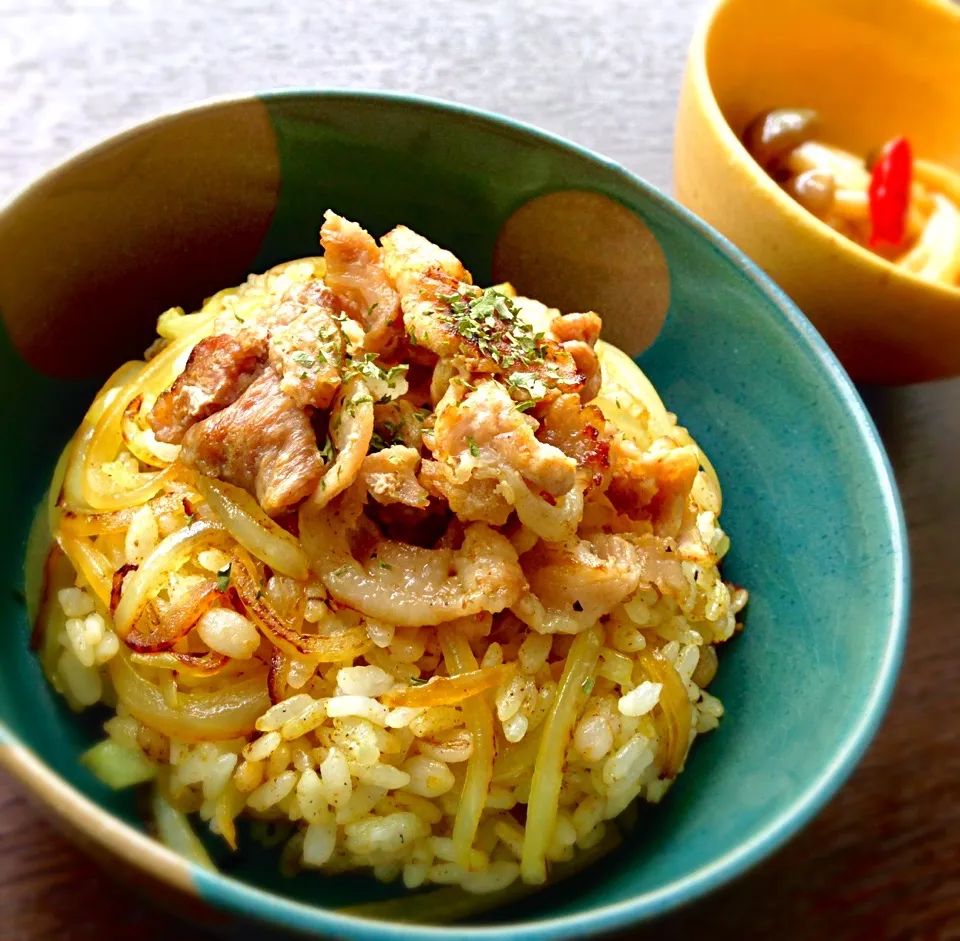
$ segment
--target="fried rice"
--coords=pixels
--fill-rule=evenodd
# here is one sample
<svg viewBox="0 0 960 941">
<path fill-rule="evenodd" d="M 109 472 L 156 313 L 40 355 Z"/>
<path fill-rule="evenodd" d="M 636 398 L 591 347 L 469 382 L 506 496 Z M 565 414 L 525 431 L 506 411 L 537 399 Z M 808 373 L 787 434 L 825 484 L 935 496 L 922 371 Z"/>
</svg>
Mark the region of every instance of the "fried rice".
<svg viewBox="0 0 960 941">
<path fill-rule="evenodd" d="M 681 772 L 695 737 L 717 728 L 724 706 L 706 690 L 717 670 L 717 647 L 734 635 L 748 593 L 719 574 L 729 541 L 720 526 L 721 490 L 712 466 L 630 357 L 599 340 L 600 318 L 594 313 L 562 314 L 503 285 L 480 290 L 454 256 L 400 225 L 378 243 L 357 225 L 328 212 L 321 233 L 325 256 L 288 262 L 211 297 L 198 312 L 166 311 L 146 359 L 122 365 L 100 391 L 58 465 L 47 508 L 52 541 L 35 641 L 49 680 L 75 710 L 105 709 L 104 737 L 82 760 L 111 787 L 149 787 L 159 838 L 204 866 L 211 862 L 194 826 L 236 850 L 239 818 L 252 819 L 247 839 L 281 845 L 284 872 L 369 870 L 377 880 L 492 894 L 513 884 L 537 885 L 616 843 L 616 821 L 635 800 L 658 803 Z"/>
</svg>

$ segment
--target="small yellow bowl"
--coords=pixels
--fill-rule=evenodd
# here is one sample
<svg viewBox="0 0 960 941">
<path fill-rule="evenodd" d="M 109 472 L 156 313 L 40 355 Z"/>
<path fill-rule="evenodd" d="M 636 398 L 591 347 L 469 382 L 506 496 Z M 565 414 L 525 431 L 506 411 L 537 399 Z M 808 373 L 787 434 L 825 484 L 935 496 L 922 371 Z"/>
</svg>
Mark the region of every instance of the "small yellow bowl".
<svg viewBox="0 0 960 941">
<path fill-rule="evenodd" d="M 753 116 L 773 107 L 810 107 L 820 112 L 822 139 L 860 154 L 898 134 L 907 135 L 917 156 L 960 172 L 960 6 L 940 0 L 721 0 L 699 29 L 691 45 L 679 106 L 675 153 L 675 188 L 678 199 L 735 243 L 769 273 L 818 327 L 856 381 L 902 383 L 932 380 L 960 374 L 960 289 L 922 281 L 848 240 L 799 206 L 752 160 L 738 137 Z"/>
</svg>

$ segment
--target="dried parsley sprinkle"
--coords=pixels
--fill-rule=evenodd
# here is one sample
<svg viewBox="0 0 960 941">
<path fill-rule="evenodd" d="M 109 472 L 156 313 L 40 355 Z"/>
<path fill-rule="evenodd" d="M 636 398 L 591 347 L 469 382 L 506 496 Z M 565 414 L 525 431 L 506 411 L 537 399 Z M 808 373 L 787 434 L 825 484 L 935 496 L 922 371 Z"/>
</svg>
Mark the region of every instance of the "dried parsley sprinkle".
<svg viewBox="0 0 960 941">
<path fill-rule="evenodd" d="M 426 679 L 418 677 L 411 677 L 409 682 L 411 686 L 423 686 L 430 682 Z"/>
<path fill-rule="evenodd" d="M 217 571 L 217 589 L 221 592 L 226 592 L 230 583 L 232 568 L 232 562 L 229 563 L 223 568 Z"/>
<path fill-rule="evenodd" d="M 356 407 L 359 405 L 373 402 L 372 396 L 366 395 L 362 395 L 351 399 L 348 404 L 348 411 L 351 417 L 355 417 L 356 411 Z"/>
<path fill-rule="evenodd" d="M 320 456 L 324 461 L 324 463 L 328 463 L 333 460 L 333 446 L 331 440 L 327 438 L 322 448 L 319 449 Z"/>
<path fill-rule="evenodd" d="M 394 388 L 398 379 L 405 375 L 409 368 L 409 364 L 399 364 L 390 367 L 385 371 L 384 376 L 389 388 Z"/>
<path fill-rule="evenodd" d="M 469 449 L 472 456 L 476 458 L 480 456 L 480 450 L 476 443 L 472 437 L 468 437 L 467 442 L 468 440 Z"/>
<path fill-rule="evenodd" d="M 588 677 L 583 681 L 581 685 L 581 689 L 585 695 L 589 695 L 593 690 L 595 683 L 595 679 L 592 677 Z"/>
<path fill-rule="evenodd" d="M 546 385 L 537 375 L 532 372 L 515 372 L 507 378 L 508 385 L 513 389 L 519 390 L 527 393 L 532 400 L 540 400 L 547 394 L 548 390 Z"/>
<path fill-rule="evenodd" d="M 390 564 L 378 559 L 378 564 L 379 568 L 386 570 L 390 570 L 393 568 Z"/>
<path fill-rule="evenodd" d="M 391 389 L 395 388 L 398 380 L 404 376 L 409 368 L 407 364 L 400 364 L 388 367 L 382 367 L 376 361 L 377 353 L 367 353 L 358 359 L 351 359 L 346 366 L 343 373 L 343 380 L 346 381 L 358 375 L 370 380 L 383 382 Z"/>
<path fill-rule="evenodd" d="M 306 353 L 302 351 L 299 351 L 293 354 L 292 359 L 305 368 L 312 368 L 315 364 L 315 360 Z"/>
<path fill-rule="evenodd" d="M 543 340 L 544 334 L 535 332 L 533 326 L 521 317 L 518 309 L 511 299 L 492 288 L 481 290 L 463 285 L 457 294 L 438 295 L 438 299 L 449 305 L 451 321 L 459 334 L 476 345 L 481 352 L 502 367 L 510 367 L 517 364 L 526 365 L 545 359 L 547 350 Z"/>
</svg>

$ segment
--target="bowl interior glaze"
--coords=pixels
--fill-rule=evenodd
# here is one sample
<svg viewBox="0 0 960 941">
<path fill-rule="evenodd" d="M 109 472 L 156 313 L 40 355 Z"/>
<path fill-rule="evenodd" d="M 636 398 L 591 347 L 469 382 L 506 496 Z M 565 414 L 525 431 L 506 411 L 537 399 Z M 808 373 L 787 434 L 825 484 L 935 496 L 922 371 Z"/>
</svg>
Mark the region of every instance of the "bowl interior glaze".
<svg viewBox="0 0 960 941">
<path fill-rule="evenodd" d="M 771 852 L 812 816 L 848 775 L 877 726 L 895 678 L 905 629 L 906 551 L 897 494 L 875 430 L 852 386 L 815 331 L 775 287 L 722 238 L 646 184 L 602 158 L 524 126 L 455 106 L 378 94 L 301 92 L 210 104 L 143 126 L 78 157 L 21 194 L 0 216 L 0 250 L 16 259 L 0 277 L 0 387 L 8 406 L 0 419 L 8 456 L 0 468 L 3 491 L 14 495 L 0 547 L 0 564 L 11 589 L 0 596 L 0 737 L 7 766 L 26 779 L 24 753 L 32 753 L 53 773 L 44 800 L 62 814 L 85 814 L 78 792 L 141 832 L 134 796 L 108 792 L 76 760 L 95 738 L 103 715 L 74 716 L 46 684 L 28 647 L 29 619 L 21 597 L 25 540 L 54 462 L 110 365 L 141 352 L 163 307 L 190 302 L 281 260 L 317 252 L 317 229 L 327 206 L 356 219 L 378 235 L 401 221 L 459 254 L 481 284 L 488 280 L 496 236 L 511 214 L 535 196 L 571 188 L 601 193 L 635 213 L 656 239 L 669 276 L 669 311 L 651 348 L 630 350 L 717 466 L 725 492 L 724 524 L 733 542 L 724 574 L 752 591 L 746 630 L 723 650 L 715 691 L 728 710 L 719 730 L 696 743 L 685 772 L 660 806 L 644 812 L 629 843 L 575 882 L 546 889 L 521 905 L 487 914 L 474 925 L 435 929 L 343 917 L 335 909 L 403 891 L 362 877 L 276 876 L 276 854 L 257 859 L 249 840 L 234 859 L 210 842 L 224 875 L 188 870 L 194 892 L 216 909 L 291 929 L 355 938 L 465 937 L 509 924 L 511 937 L 568 938 L 635 922 L 702 894 Z M 134 832 L 124 827 L 103 841 L 109 853 Z M 139 861 L 160 879 L 159 855 Z"/>
</svg>

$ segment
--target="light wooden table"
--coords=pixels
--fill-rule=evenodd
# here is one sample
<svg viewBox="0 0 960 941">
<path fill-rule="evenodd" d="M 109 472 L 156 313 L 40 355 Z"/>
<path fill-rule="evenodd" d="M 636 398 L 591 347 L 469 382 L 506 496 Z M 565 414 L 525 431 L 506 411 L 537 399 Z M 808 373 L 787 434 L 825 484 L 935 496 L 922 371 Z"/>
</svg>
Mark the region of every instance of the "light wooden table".
<svg viewBox="0 0 960 941">
<path fill-rule="evenodd" d="M 670 188 L 673 121 L 684 53 L 702 3 L 697 0 L 485 0 L 459 3 L 418 0 L 265 3 L 182 0 L 0 0 L 0 199 L 70 151 L 149 115 L 206 96 L 277 86 L 316 85 L 389 88 L 451 98 L 534 122 L 613 157 L 665 189 Z M 895 465 L 908 518 L 915 570 L 912 632 L 900 685 L 882 731 L 852 780 L 812 825 L 776 857 L 721 893 L 632 937 L 681 938 L 703 933 L 713 939 L 823 939 L 829 941 L 960 938 L 960 436 L 960 381 L 900 390 L 864 390 Z M 142 940 L 195 937 L 193 930 L 137 903 L 59 836 L 25 803 L 12 782 L 0 776 L 0 938 L 30 941 L 133 937 Z"/>
</svg>

